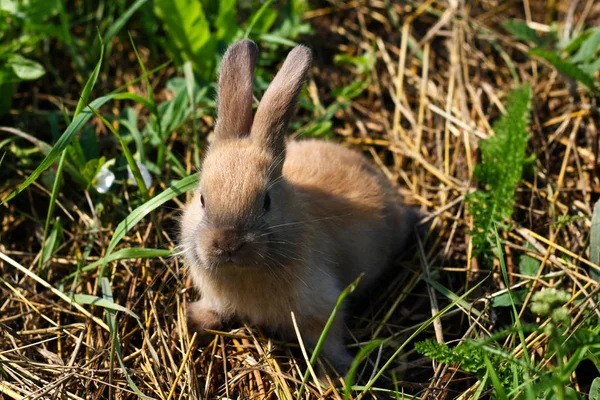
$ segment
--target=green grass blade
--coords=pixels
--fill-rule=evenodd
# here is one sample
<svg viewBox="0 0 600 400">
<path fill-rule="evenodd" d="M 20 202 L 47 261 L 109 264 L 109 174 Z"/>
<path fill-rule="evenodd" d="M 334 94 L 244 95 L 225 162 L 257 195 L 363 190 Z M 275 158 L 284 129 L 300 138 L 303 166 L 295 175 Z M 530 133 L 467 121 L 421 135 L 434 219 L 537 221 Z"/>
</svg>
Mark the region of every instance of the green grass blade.
<svg viewBox="0 0 600 400">
<path fill-rule="evenodd" d="M 358 369 L 363 359 L 374 350 L 379 347 L 385 342 L 381 338 L 370 342 L 362 348 L 354 359 L 344 381 L 344 400 L 350 400 L 351 396 L 352 390 L 356 390 L 353 386 Z"/>
<path fill-rule="evenodd" d="M 122 29 L 134 13 L 142 6 L 148 1 L 146 0 L 138 0 L 112 24 L 105 34 L 103 38 L 103 43 L 109 43 L 112 38 Z"/>
<path fill-rule="evenodd" d="M 141 259 L 151 258 L 168 257 L 174 253 L 171 250 L 147 248 L 123 248 L 105 257 L 107 263 L 120 260 Z M 102 258 L 89 264 L 77 271 L 72 273 L 64 278 L 63 280 L 71 279 L 76 276 L 77 273 L 86 272 L 90 271 L 99 266 L 104 262 L 104 258 Z"/>
<path fill-rule="evenodd" d="M 520 318 L 519 313 L 516 308 L 514 300 L 510 286 L 511 286 L 505 262 L 500 239 L 496 226 L 494 226 L 493 231 L 495 236 L 496 242 L 496 251 L 498 259 L 499 260 L 504 281 L 511 304 L 513 312 L 514 323 L 516 324 L 517 330 L 521 344 L 523 348 L 523 354 L 525 358 L 526 363 L 529 364 L 531 359 L 529 354 L 527 350 L 527 344 L 525 338 L 524 330 Z"/>
<path fill-rule="evenodd" d="M 493 385 L 496 391 L 497 398 L 500 400 L 508 400 L 508 398 L 505 391 L 495 370 L 491 362 L 488 357 L 484 353 L 484 363 Z"/>
<path fill-rule="evenodd" d="M 249 23 L 244 34 L 244 38 L 248 38 L 253 28 L 273 2 L 273 0 L 268 0 L 261 6 L 257 12 L 253 14 L 252 18 Z"/>
<path fill-rule="evenodd" d="M 132 212 L 118 225 L 108 246 L 104 257 L 102 260 L 102 268 L 100 273 L 102 277 L 109 259 L 110 255 L 120 241 L 127 233 L 131 229 L 148 214 L 166 202 L 192 189 L 197 185 L 199 174 L 197 173 L 180 180 L 164 191 L 161 194 L 157 195 L 137 208 Z"/>
<path fill-rule="evenodd" d="M 57 218 L 57 220 L 52 227 L 52 230 L 45 240 L 42 247 L 41 260 L 40 265 L 42 266 L 46 264 L 51 258 L 56 248 L 59 243 L 59 234 L 61 230 L 61 225 Z"/>
<path fill-rule="evenodd" d="M 529 55 L 537 56 L 546 60 L 556 68 L 561 73 L 585 85 L 590 91 L 594 92 L 598 91 L 593 77 L 587 74 L 576 65 L 567 60 L 560 58 L 560 56 L 551 51 L 540 49 L 535 49 L 530 51 L 529 50 Z"/>
<path fill-rule="evenodd" d="M 404 349 L 409 343 L 432 324 L 438 318 L 442 316 L 457 305 L 461 301 L 463 300 L 483 283 L 488 278 L 485 278 L 476 284 L 461 296 L 445 307 L 422 324 L 414 333 L 410 335 L 396 351 L 392 355 L 389 359 L 369 381 L 357 399 L 361 399 L 373 385 L 382 375 L 387 368 L 391 365 L 394 360 Z"/>
<path fill-rule="evenodd" d="M 310 365 L 315 366 L 329 332 L 329 331 L 338 312 L 347 296 L 354 292 L 362 276 L 362 275 L 344 289 L 338 298 L 337 302 L 318 340 L 310 359 Z M 305 386 L 308 381 L 310 374 L 310 369 L 307 368 L 303 377 L 302 383 L 298 393 L 297 400 L 301 399 Z"/>
<path fill-rule="evenodd" d="M 104 53 L 104 45 L 101 41 L 101 47 L 100 56 L 98 61 L 91 75 L 83 89 L 83 90 L 75 110 L 74 117 L 75 118 L 80 114 L 83 109 L 87 106 L 91 92 L 96 83 L 102 64 Z"/>
<path fill-rule="evenodd" d="M 41 251 L 43 255 L 44 254 L 46 239 L 48 236 L 48 232 L 52 218 L 53 218 L 55 208 L 60 188 L 60 183 L 62 179 L 62 174 L 67 153 L 65 149 L 62 153 L 59 160 L 56 172 L 54 184 L 53 185 L 44 228 L 44 232 Z M 40 257 L 40 261 L 38 267 L 40 269 L 43 267 L 44 263 L 43 257 Z"/>
<path fill-rule="evenodd" d="M 133 174 L 144 201 L 148 201 L 148 190 L 142 176 L 138 166 L 126 143 L 116 129 L 112 126 L 113 125 L 94 109 L 90 107 L 94 113 L 103 123 L 118 139 L 120 143 L 127 162 Z"/>
<path fill-rule="evenodd" d="M 473 395 L 472 400 L 479 400 L 480 397 L 487 384 L 488 375 L 490 375 L 486 372 L 484 376 L 479 380 L 480 384 L 477 389 Z"/>
<path fill-rule="evenodd" d="M 94 114 L 92 111 L 84 110 L 75 118 L 48 153 L 44 159 L 27 179 L 14 191 L 6 198 L 0 202 L 1 206 L 16 196 L 35 181 L 47 168 L 49 168 L 56 159 L 65 149 L 69 145 L 73 139 Z M 89 106 L 92 109 L 98 109 L 109 101 L 114 99 L 121 100 L 134 100 L 147 107 L 148 107 L 148 102 L 139 96 L 128 93 L 112 94 L 98 98 L 91 102 Z"/>
<path fill-rule="evenodd" d="M 114 311 L 120 311 L 125 313 L 139 320 L 139 316 L 132 311 L 125 307 L 115 303 L 113 301 L 106 298 L 101 298 L 97 296 L 85 294 L 74 294 L 72 297 L 73 301 L 79 304 L 82 304 L 99 306 L 106 309 Z"/>
<path fill-rule="evenodd" d="M 111 344 L 111 362 L 112 360 L 112 356 L 115 355 L 121 367 L 123 374 L 131 389 L 141 398 L 146 400 L 151 398 L 144 395 L 135 384 L 132 379 L 123 360 L 119 335 L 118 334 L 118 329 L 116 316 L 116 312 L 109 308 L 105 308 L 106 312 L 107 325 L 108 325 L 113 340 Z M 104 278 L 101 281 L 103 297 L 108 303 L 114 304 L 112 292 L 108 279 Z M 111 377 L 112 375 L 112 361 L 110 365 L 111 371 Z"/>
</svg>

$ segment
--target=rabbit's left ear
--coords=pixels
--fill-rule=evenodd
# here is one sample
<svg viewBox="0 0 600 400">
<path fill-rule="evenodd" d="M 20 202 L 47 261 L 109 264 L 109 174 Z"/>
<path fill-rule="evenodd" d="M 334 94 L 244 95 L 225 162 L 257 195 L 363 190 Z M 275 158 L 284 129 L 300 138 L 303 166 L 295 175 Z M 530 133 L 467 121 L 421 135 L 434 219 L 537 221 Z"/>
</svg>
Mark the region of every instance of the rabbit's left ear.
<svg viewBox="0 0 600 400">
<path fill-rule="evenodd" d="M 251 136 L 263 141 L 268 148 L 278 155 L 285 151 L 285 137 L 289 122 L 293 114 L 298 95 L 305 81 L 308 69 L 311 63 L 311 52 L 306 46 L 296 46 L 288 55 L 283 65 L 269 86 L 262 99 L 255 115 L 251 131 Z"/>
</svg>

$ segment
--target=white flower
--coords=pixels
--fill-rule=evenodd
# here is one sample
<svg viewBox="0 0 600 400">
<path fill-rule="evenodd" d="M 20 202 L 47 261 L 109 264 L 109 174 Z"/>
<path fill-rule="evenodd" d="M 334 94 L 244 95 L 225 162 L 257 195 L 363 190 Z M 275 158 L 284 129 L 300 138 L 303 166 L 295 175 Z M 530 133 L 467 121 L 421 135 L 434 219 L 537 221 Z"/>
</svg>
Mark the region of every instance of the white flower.
<svg viewBox="0 0 600 400">
<path fill-rule="evenodd" d="M 141 162 L 137 161 L 136 162 L 136 163 L 140 172 L 146 188 L 149 188 L 152 184 L 152 177 L 149 171 Z M 135 186 L 137 186 L 137 183 L 134 176 L 132 171 L 129 165 L 127 165 L 128 177 L 129 182 Z"/>
<path fill-rule="evenodd" d="M 94 179 L 94 186 L 99 193 L 107 193 L 110 188 L 115 180 L 115 174 L 111 171 L 108 168 L 105 163 L 101 168 L 97 174 Z"/>
</svg>

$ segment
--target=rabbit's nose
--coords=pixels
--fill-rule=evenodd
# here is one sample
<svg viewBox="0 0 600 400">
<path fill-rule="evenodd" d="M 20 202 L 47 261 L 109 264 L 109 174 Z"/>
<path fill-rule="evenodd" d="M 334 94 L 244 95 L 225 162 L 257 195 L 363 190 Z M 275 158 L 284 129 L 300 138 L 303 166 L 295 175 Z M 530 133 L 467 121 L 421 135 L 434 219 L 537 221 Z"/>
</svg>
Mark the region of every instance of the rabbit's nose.
<svg viewBox="0 0 600 400">
<path fill-rule="evenodd" d="M 238 251 L 246 244 L 246 241 L 241 234 L 234 229 L 223 229 L 215 235 L 213 242 L 214 248 L 230 255 Z"/>
</svg>

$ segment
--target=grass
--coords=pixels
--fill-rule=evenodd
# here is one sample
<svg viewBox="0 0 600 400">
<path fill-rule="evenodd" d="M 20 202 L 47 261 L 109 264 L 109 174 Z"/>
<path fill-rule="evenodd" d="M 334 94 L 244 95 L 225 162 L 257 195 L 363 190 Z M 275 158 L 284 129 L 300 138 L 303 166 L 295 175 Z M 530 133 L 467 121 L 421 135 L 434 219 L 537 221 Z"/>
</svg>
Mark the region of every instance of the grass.
<svg viewBox="0 0 600 400">
<path fill-rule="evenodd" d="M 598 259 L 600 230 L 597 105 L 600 9 L 591 1 L 476 1 L 374 2 L 198 2 L 187 8 L 186 1 L 82 1 L 83 8 L 61 1 L 32 0 L 17 13 L 0 9 L 0 113 L 0 398 L 178 398 L 471 399 L 600 399 L 600 292 Z M 214 79 L 220 56 L 227 44 L 244 36 L 258 41 L 261 51 L 255 84 L 258 98 L 291 45 L 302 42 L 313 48 L 315 59 L 290 135 L 338 141 L 363 151 L 414 207 L 421 208 L 432 228 L 414 253 L 397 264 L 397 272 L 348 322 L 348 348 L 358 355 L 347 377 L 329 376 L 331 387 L 320 387 L 311 370 L 318 357 L 295 343 L 283 343 L 248 325 L 217 333 L 208 345 L 195 346 L 185 324 L 185 303 L 197 298 L 177 252 L 177 217 L 198 178 L 196 172 L 214 124 Z M 529 107 L 511 95 L 527 84 Z M 105 171 L 115 180 L 106 194 L 99 190 Z M 147 171 L 153 177 L 149 186 L 143 178 Z"/>
</svg>

